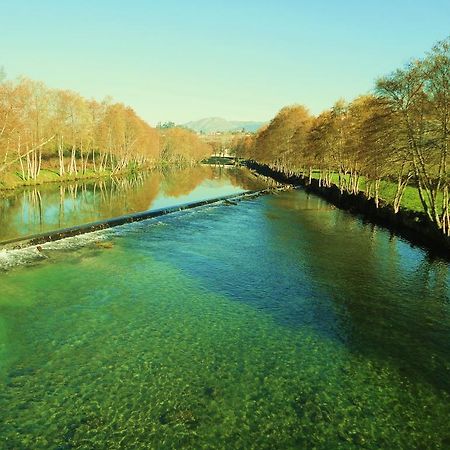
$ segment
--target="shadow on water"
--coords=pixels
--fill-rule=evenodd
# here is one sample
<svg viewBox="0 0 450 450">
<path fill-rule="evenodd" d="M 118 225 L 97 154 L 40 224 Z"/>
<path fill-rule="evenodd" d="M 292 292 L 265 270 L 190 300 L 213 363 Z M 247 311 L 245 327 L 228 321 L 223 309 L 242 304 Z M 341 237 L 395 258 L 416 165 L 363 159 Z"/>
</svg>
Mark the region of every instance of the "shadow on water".
<svg viewBox="0 0 450 450">
<path fill-rule="evenodd" d="M 381 359 L 397 366 L 400 372 L 406 375 L 420 374 L 435 386 L 450 392 L 450 304 L 449 267 L 444 261 L 428 259 L 426 253 L 420 249 L 411 247 L 408 243 L 376 226 L 364 224 L 349 214 L 329 207 L 324 201 L 312 195 L 301 194 L 296 196 L 288 195 L 282 199 L 269 202 L 268 211 L 276 207 L 281 220 L 269 221 L 281 245 L 283 240 L 305 263 L 303 267 L 318 287 L 325 291 L 330 302 L 329 308 L 336 312 L 341 337 L 350 350 Z M 296 221 L 288 230 L 283 218 Z M 293 217 L 292 209 L 300 212 Z"/>
<path fill-rule="evenodd" d="M 450 391 L 450 328 L 449 267 L 444 261 L 427 259 L 426 253 L 378 227 L 368 225 L 314 196 L 298 191 L 260 199 L 229 211 L 210 211 L 210 219 L 191 220 L 175 225 L 180 229 L 174 247 L 172 227 L 162 230 L 154 237 L 147 237 L 159 250 L 156 257 L 169 261 L 194 277 L 199 278 L 207 288 L 248 304 L 270 315 L 281 325 L 291 327 L 310 327 L 324 337 L 341 342 L 351 351 L 392 364 L 403 374 L 422 377 L 438 388 Z M 200 247 L 198 239 L 208 241 Z"/>
</svg>

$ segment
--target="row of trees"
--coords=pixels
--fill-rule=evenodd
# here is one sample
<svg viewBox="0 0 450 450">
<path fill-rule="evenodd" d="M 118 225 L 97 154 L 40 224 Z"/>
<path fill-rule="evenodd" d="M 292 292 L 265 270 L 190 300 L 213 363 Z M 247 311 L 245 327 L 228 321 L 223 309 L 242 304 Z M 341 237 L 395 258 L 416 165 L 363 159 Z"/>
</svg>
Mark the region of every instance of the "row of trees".
<svg viewBox="0 0 450 450">
<path fill-rule="evenodd" d="M 43 165 L 55 168 L 60 176 L 85 174 L 88 169 L 98 172 L 108 171 L 114 174 L 126 168 L 155 165 L 164 158 L 169 162 L 193 162 L 203 158 L 210 150 L 192 133 L 174 128 L 170 130 L 157 130 L 138 117 L 134 110 L 120 103 L 113 103 L 109 98 L 101 102 L 86 99 L 71 91 L 50 89 L 42 83 L 23 78 L 15 82 L 0 80 L 0 175 L 18 170 L 24 180 L 37 179 Z"/>
<path fill-rule="evenodd" d="M 406 185 L 414 185 L 417 189 L 424 212 L 446 235 L 450 235 L 449 198 L 450 175 L 448 169 L 448 159 L 450 128 L 450 38 L 439 43 L 422 59 L 413 61 L 388 75 L 377 80 L 373 94 L 361 96 L 349 103 L 341 101 L 314 118 L 303 105 L 283 108 L 274 119 L 253 138 L 247 136 L 234 145 L 238 156 L 258 161 L 288 173 L 300 173 L 311 178 L 313 170 L 319 171 L 319 184 L 330 187 L 333 174 L 337 174 L 339 189 L 354 193 L 359 192 L 361 177 L 365 178 L 366 196 L 374 199 L 378 207 L 380 182 L 387 179 L 396 183 L 396 191 L 393 202 L 394 210 L 398 213 Z"/>
<path fill-rule="evenodd" d="M 161 127 L 160 132 L 161 137 L 160 154 L 161 159 L 166 162 L 173 165 L 193 165 L 209 156 L 214 152 L 213 147 L 200 138 L 193 132 L 187 129 L 180 127 L 171 127 L 165 129 Z"/>
</svg>

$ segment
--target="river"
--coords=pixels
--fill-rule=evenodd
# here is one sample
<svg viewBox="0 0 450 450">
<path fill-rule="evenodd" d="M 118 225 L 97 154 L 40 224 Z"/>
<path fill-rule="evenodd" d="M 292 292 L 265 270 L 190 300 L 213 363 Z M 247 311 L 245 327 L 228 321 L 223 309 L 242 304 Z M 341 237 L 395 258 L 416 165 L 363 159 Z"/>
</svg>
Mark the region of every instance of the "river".
<svg viewBox="0 0 450 450">
<path fill-rule="evenodd" d="M 184 203 L 200 201 L 226 195 L 238 194 L 250 190 L 263 188 L 265 184 L 253 176 L 248 170 L 235 168 L 231 166 L 208 166 L 204 165 L 178 169 L 155 170 L 150 172 L 140 172 L 128 177 L 104 178 L 63 183 L 50 183 L 9 191 L 0 192 L 0 242 L 51 231 L 108 219 L 124 215 L 173 206 Z"/>
<path fill-rule="evenodd" d="M 0 417 L 0 441 L 5 449 L 54 449 L 221 448 L 246 449 L 300 448 L 339 449 L 365 448 L 374 449 L 449 448 L 450 442 L 450 266 L 381 228 L 365 222 L 300 189 L 243 201 L 233 206 L 223 204 L 191 210 L 43 245 L 41 253 L 33 248 L 0 253 Z M 137 196 L 120 195 L 120 207 L 102 212 L 94 205 L 83 220 L 153 207 L 160 195 L 170 197 L 166 182 L 159 180 L 158 193 L 151 192 L 151 176 Z M 261 184 L 246 172 L 235 171 L 205 179 L 196 186 L 217 185 L 214 195 L 249 189 Z M 2 239 L 36 231 L 36 223 L 20 221 L 23 202 L 2 220 Z M 176 182 L 176 173 L 171 175 L 173 189 L 185 192 L 175 199 L 188 201 L 196 190 Z"/>
</svg>

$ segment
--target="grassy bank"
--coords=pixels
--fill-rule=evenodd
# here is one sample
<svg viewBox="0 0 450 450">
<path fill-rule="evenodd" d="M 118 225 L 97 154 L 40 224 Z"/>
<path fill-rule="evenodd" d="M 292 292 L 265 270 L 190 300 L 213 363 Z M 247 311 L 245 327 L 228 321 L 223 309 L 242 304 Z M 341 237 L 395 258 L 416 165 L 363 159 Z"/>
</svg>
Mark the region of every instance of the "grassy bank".
<svg viewBox="0 0 450 450">
<path fill-rule="evenodd" d="M 235 165 L 235 159 L 233 158 L 227 157 L 213 156 L 211 157 L 206 159 L 202 161 L 203 164 L 222 165 Z"/>
<path fill-rule="evenodd" d="M 34 186 L 49 183 L 71 182 L 81 180 L 97 179 L 106 178 L 113 176 L 117 177 L 126 176 L 132 173 L 131 169 L 126 169 L 121 171 L 113 172 L 109 170 L 99 171 L 95 171 L 91 169 L 87 169 L 85 173 L 67 174 L 60 176 L 56 170 L 48 169 L 41 169 L 39 176 L 35 179 L 25 180 L 19 172 L 11 172 L 3 175 L 0 179 L 0 191 L 14 190 L 15 189 L 26 186 Z M 145 170 L 148 168 L 143 168 L 139 170 Z"/>
<path fill-rule="evenodd" d="M 406 186 L 402 199 L 401 204 L 402 209 L 423 213 L 423 206 L 420 200 L 417 188 L 414 186 Z M 379 193 L 382 200 L 389 204 L 393 205 L 397 187 L 395 182 L 387 180 L 382 180 L 380 183 L 380 188 Z M 365 192 L 366 186 L 366 177 L 360 177 L 359 190 L 361 192 Z M 331 180 L 334 185 L 338 186 L 338 174 L 336 173 L 332 175 Z M 313 171 L 313 179 L 319 179 L 319 171 Z M 441 203 L 442 197 L 442 193 L 438 193 L 438 203 Z M 349 175 L 344 176 L 348 182 L 349 178 Z"/>
</svg>

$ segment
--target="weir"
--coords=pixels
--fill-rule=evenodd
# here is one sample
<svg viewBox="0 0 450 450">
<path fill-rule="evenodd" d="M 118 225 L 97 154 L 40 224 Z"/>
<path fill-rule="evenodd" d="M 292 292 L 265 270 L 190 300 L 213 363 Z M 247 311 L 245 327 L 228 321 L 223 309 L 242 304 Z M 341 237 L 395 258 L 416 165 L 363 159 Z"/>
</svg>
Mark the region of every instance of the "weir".
<svg viewBox="0 0 450 450">
<path fill-rule="evenodd" d="M 181 211 L 232 200 L 237 200 L 255 197 L 261 195 L 267 194 L 276 190 L 281 190 L 285 188 L 284 187 L 247 191 L 239 194 L 233 194 L 200 201 L 186 203 L 170 207 L 145 211 L 129 214 L 76 226 L 60 229 L 53 231 L 25 236 L 3 241 L 0 242 L 0 249 L 18 249 L 43 244 L 43 243 L 57 241 L 66 238 L 114 227 L 133 222 L 141 221 L 166 215 Z"/>
</svg>

